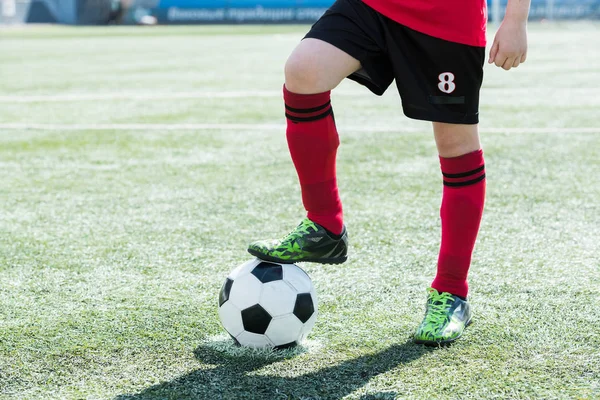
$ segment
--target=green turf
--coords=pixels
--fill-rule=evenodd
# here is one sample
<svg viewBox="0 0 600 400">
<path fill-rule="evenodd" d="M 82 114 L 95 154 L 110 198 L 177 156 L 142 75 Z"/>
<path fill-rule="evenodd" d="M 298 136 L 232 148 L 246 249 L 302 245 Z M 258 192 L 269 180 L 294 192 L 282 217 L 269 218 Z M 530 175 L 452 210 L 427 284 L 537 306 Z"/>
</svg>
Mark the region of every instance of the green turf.
<svg viewBox="0 0 600 400">
<path fill-rule="evenodd" d="M 600 54 L 594 50 L 600 38 L 600 24 L 531 24 L 529 61 L 510 73 L 488 66 L 482 93 L 481 126 L 488 173 L 488 202 L 470 276 L 474 323 L 454 346 L 435 350 L 411 344 L 410 336 L 422 318 L 427 287 L 434 275 L 439 235 L 440 173 L 429 125 L 404 118 L 393 90 L 378 99 L 352 82 L 344 82 L 333 97 L 342 143 L 339 155 L 339 180 L 351 242 L 350 260 L 342 266 L 303 265 L 312 277 L 320 298 L 320 315 L 309 341 L 301 348 L 281 353 L 247 351 L 233 347 L 220 328 L 216 307 L 218 290 L 229 270 L 248 259 L 246 242 L 288 232 L 303 216 L 298 185 L 283 136 L 281 92 L 283 62 L 307 27 L 32 28 L 0 29 L 0 380 L 0 398 L 47 399 L 287 399 L 498 398 L 591 399 L 600 397 L 600 179 Z"/>
</svg>

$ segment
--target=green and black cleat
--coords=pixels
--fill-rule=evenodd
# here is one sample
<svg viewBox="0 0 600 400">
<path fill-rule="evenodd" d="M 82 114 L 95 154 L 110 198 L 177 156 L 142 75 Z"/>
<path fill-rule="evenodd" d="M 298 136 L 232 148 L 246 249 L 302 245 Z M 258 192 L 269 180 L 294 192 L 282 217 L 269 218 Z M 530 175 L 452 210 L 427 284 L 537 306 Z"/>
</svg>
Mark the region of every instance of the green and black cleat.
<svg viewBox="0 0 600 400">
<path fill-rule="evenodd" d="M 251 243 L 248 248 L 248 252 L 262 260 L 281 263 L 311 262 L 327 264 L 339 264 L 345 262 L 347 258 L 348 237 L 345 226 L 339 236 L 332 235 L 321 226 L 306 218 L 291 232 L 283 238 L 279 240 L 264 240 Z"/>
<path fill-rule="evenodd" d="M 429 294 L 427 302 L 425 316 L 414 336 L 414 342 L 418 344 L 424 344 L 430 346 L 438 346 L 447 345 L 460 338 L 464 330 L 471 322 L 471 309 L 469 303 L 459 297 L 447 292 L 440 293 L 432 287 L 427 290 Z"/>
</svg>

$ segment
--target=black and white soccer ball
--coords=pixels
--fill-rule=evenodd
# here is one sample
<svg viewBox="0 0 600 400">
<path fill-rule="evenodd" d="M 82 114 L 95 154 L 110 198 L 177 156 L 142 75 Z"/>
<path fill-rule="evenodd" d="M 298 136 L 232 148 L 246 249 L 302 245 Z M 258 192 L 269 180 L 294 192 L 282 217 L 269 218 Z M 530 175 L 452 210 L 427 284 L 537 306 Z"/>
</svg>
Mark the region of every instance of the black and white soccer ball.
<svg viewBox="0 0 600 400">
<path fill-rule="evenodd" d="M 313 328 L 317 317 L 318 305 L 315 289 L 309 276 L 299 267 L 293 264 L 282 264 L 253 259 L 239 266 L 230 273 L 223 285 L 219 297 L 219 317 L 224 328 L 238 345 L 257 348 L 282 348 L 291 347 L 301 342 Z"/>
</svg>

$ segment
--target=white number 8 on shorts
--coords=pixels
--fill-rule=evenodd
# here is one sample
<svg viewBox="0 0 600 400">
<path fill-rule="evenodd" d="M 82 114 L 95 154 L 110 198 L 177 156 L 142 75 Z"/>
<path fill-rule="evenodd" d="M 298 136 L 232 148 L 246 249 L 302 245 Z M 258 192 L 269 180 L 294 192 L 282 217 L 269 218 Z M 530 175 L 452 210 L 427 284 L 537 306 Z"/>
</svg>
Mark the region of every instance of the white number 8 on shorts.
<svg viewBox="0 0 600 400">
<path fill-rule="evenodd" d="M 454 78 L 455 78 L 454 74 L 450 72 L 445 72 L 443 73 L 442 73 L 438 76 L 439 80 L 438 86 L 439 90 L 445 93 L 451 93 L 455 90 L 456 86 L 454 82 Z"/>
</svg>

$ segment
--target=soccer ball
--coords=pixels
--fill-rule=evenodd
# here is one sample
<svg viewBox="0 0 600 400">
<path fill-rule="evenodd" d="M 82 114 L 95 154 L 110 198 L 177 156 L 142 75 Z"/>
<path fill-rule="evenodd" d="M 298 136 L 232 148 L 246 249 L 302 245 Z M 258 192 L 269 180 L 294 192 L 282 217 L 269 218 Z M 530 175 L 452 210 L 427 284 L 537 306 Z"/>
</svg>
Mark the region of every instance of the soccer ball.
<svg viewBox="0 0 600 400">
<path fill-rule="evenodd" d="M 219 297 L 219 317 L 224 328 L 238 345 L 257 348 L 282 348 L 291 347 L 301 342 L 313 328 L 317 317 L 317 299 L 315 289 L 309 276 L 300 268 L 293 264 L 282 264 L 253 259 L 239 266 L 230 273 L 223 285 Z"/>
</svg>

